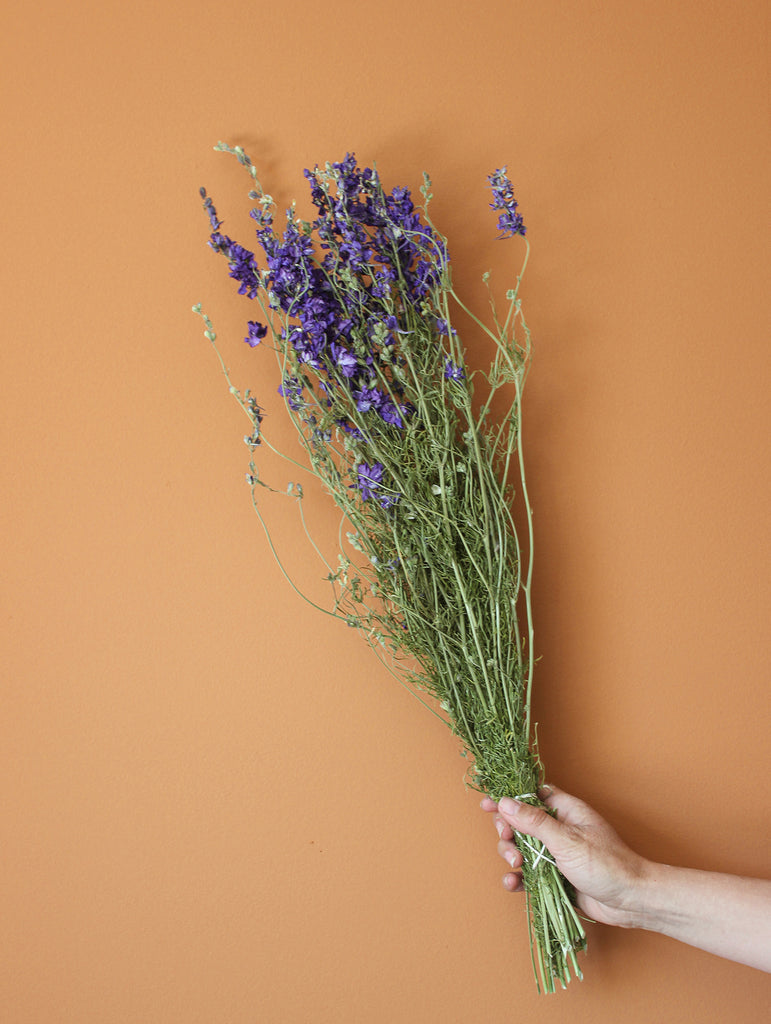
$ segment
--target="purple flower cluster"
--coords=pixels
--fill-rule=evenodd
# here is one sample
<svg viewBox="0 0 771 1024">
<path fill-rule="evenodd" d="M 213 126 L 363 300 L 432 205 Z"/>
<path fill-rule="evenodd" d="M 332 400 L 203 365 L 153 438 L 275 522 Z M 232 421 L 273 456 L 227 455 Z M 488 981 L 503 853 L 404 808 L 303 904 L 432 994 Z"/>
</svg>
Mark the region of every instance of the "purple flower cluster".
<svg viewBox="0 0 771 1024">
<path fill-rule="evenodd" d="M 439 284 L 448 259 L 443 241 L 422 221 L 407 189 L 397 188 L 387 195 L 374 169 L 359 167 L 351 153 L 341 162 L 305 171 L 317 217 L 310 227 L 299 224 L 290 210 L 281 236 L 275 231 L 272 203 L 256 192 L 250 198 L 262 200 L 251 212 L 265 260 L 265 270 L 259 270 L 255 254 L 225 234 L 211 199 L 200 190 L 211 226 L 210 246 L 228 260 L 230 276 L 239 282 L 239 293 L 253 299 L 262 291 L 270 306 L 285 315 L 287 324 L 281 339 L 292 348 L 297 366 L 312 369 L 329 408 L 333 406 L 339 388 L 345 387 L 358 412 L 375 416 L 382 428 L 402 429 L 414 411 L 396 377 L 383 373 L 384 363 L 399 362 L 398 343 L 409 308 L 419 310 Z M 301 373 L 287 376 L 279 390 L 293 410 L 302 413 L 307 407 L 302 390 L 310 383 Z M 357 488 L 365 501 L 379 485 L 377 462 L 372 466 L 373 477 L 367 476 L 368 464 L 363 463 L 357 476 Z M 268 334 L 266 325 L 250 320 L 245 341 L 253 348 Z M 354 439 L 366 440 L 362 431 L 346 418 L 337 421 Z M 380 495 L 380 504 L 389 508 L 399 497 Z M 391 350 L 389 360 L 380 359 L 383 349 Z M 314 235 L 322 255 L 316 256 Z"/>
<path fill-rule="evenodd" d="M 421 219 L 413 203 L 408 189 L 396 187 L 389 195 L 385 193 L 376 171 L 371 168 L 358 169 L 354 154 L 347 154 L 343 161 L 304 172 L 310 184 L 312 202 L 319 213 L 313 227 L 318 233 L 322 249 L 328 250 L 322 266 L 329 272 L 337 272 L 339 260 L 355 275 L 360 275 L 362 287 L 359 297 L 367 307 L 373 305 L 368 299 L 392 299 L 396 285 L 410 303 L 427 297 L 440 280 L 442 262 L 449 259 L 443 243 Z"/>
<path fill-rule="evenodd" d="M 525 236 L 526 232 L 522 217 L 517 211 L 518 204 L 514 196 L 513 186 L 506 173 L 506 166 L 497 170 L 487 178 L 493 193 L 493 202 L 489 207 L 495 211 L 500 211 L 498 225 L 503 237 L 512 237 L 517 234 Z"/>
<path fill-rule="evenodd" d="M 227 258 L 230 276 L 238 282 L 238 292 L 254 300 L 258 295 L 284 322 L 280 341 L 293 354 L 279 392 L 309 426 L 316 427 L 310 408 L 324 406 L 348 436 L 364 445 L 380 430 L 403 430 L 415 410 L 406 396 L 399 369 L 406 364 L 401 349 L 410 322 L 433 323 L 438 359 L 443 360 L 441 337 L 456 333 L 437 313 L 436 293 L 442 286 L 449 260 L 444 241 L 422 219 L 405 187 L 386 193 L 374 168 L 358 168 L 354 155 L 348 153 L 343 161 L 305 171 L 317 217 L 310 225 L 299 222 L 290 209 L 281 234 L 274 227 L 274 202 L 259 191 L 250 192 L 257 239 L 264 255 L 264 269 L 260 269 L 255 254 L 224 234 L 215 207 L 203 188 L 200 195 L 211 226 L 210 247 Z M 382 485 L 383 464 L 359 462 L 354 485 L 363 500 L 376 496 L 384 508 L 396 504 L 400 495 Z M 503 211 L 498 225 L 507 233 L 524 233 L 504 168 L 490 177 L 496 208 Z M 245 343 L 256 347 L 269 331 L 265 324 L 250 319 Z M 446 358 L 443 376 L 457 382 L 465 380 L 464 370 Z M 363 429 L 350 420 L 354 405 L 366 425 Z M 314 390 L 312 401 L 305 397 L 306 388 Z"/>
<path fill-rule="evenodd" d="M 345 382 L 356 400 L 358 412 L 373 411 L 383 423 L 401 428 L 413 409 L 403 398 L 403 388 L 394 381 L 385 389 L 373 371 L 380 348 L 395 346 L 400 332 L 400 318 L 408 305 L 418 306 L 438 284 L 447 255 L 441 240 L 421 221 L 406 188 L 385 194 L 374 169 L 359 169 L 350 154 L 340 163 L 330 165 L 327 175 L 317 169 L 305 172 L 318 215 L 312 226 L 324 254 L 321 260 L 315 258 L 313 239 L 289 212 L 282 237 L 274 233 L 272 209 L 266 202 L 251 211 L 268 268 L 260 273 L 254 254 L 224 234 L 211 199 L 201 190 L 212 228 L 209 245 L 228 259 L 230 276 L 239 281 L 239 293 L 255 298 L 262 287 L 271 305 L 295 321 L 283 338 L 290 343 L 298 362 L 336 383 Z M 250 320 L 247 341 L 253 348 L 267 332 L 266 326 Z M 299 403 L 295 388 L 292 398 Z"/>
</svg>

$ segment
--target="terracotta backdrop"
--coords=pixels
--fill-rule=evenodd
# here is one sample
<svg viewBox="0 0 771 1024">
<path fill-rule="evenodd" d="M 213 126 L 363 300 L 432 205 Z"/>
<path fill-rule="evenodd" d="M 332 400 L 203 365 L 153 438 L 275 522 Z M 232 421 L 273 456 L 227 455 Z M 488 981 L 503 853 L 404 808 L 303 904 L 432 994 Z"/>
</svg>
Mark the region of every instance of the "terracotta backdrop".
<svg viewBox="0 0 771 1024">
<path fill-rule="evenodd" d="M 666 861 L 753 875 L 767 872 L 769 783 L 769 405 L 767 4 L 756 1 L 501 0 L 310 4 L 44 0 L 5 12 L 2 46 L 2 627 L 0 1015 L 7 1024 L 472 1024 L 525 1019 L 549 1022 L 757 1022 L 770 998 L 769 977 L 654 935 L 591 926 L 584 981 L 548 999 L 534 992 L 521 899 L 503 892 L 492 824 L 465 787 L 456 741 L 385 672 L 358 638 L 302 604 L 283 581 L 248 502 L 243 416 L 230 398 L 191 304 L 200 300 L 215 321 L 235 381 L 271 403 L 276 383 L 267 352 L 242 345 L 247 309 L 209 249 L 197 187 L 208 185 L 233 235 L 248 233 L 247 179 L 234 160 L 211 150 L 218 138 L 247 147 L 281 205 L 306 189 L 301 168 L 354 152 L 392 184 L 419 186 L 424 168 L 435 180 L 435 218 L 450 239 L 459 287 L 478 306 L 486 268 L 503 290 L 518 268 L 522 247 L 497 240 L 484 176 L 507 162 L 533 242 L 523 298 L 537 349 L 526 405 L 527 466 L 536 518 L 537 719 L 549 777 L 595 804 L 641 852 Z M 273 526 L 292 566 L 314 594 L 320 585 L 294 520 L 281 511 Z M 311 519 L 331 536 L 336 518 L 324 500 L 309 499 Z M 487 355 L 480 338 L 467 336 L 471 362 Z"/>
</svg>

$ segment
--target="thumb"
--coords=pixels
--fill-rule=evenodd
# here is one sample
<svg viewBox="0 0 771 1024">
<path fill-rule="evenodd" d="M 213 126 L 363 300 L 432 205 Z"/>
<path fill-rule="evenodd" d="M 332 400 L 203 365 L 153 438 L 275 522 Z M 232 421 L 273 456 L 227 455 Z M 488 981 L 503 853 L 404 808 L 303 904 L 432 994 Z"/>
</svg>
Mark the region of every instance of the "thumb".
<svg viewBox="0 0 771 1024">
<path fill-rule="evenodd" d="M 498 802 L 498 812 L 513 829 L 540 840 L 556 858 L 563 852 L 570 840 L 565 826 L 542 808 L 507 797 Z"/>
</svg>

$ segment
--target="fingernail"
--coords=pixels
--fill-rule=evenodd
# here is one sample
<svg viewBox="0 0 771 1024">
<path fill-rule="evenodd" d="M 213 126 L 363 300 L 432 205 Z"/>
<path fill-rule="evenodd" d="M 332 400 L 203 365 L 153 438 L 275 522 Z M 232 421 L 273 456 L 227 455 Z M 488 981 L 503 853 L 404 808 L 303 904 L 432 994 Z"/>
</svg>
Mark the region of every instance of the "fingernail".
<svg viewBox="0 0 771 1024">
<path fill-rule="evenodd" d="M 505 824 L 500 818 L 496 818 L 495 822 L 495 826 L 500 838 L 502 834 Z"/>
<path fill-rule="evenodd" d="M 542 798 L 546 798 L 552 795 L 553 791 L 552 787 L 547 784 L 542 784 L 538 789 L 538 795 Z"/>
<path fill-rule="evenodd" d="M 517 814 L 521 806 L 520 802 L 512 798 L 506 797 L 499 802 L 499 809 L 507 814 L 513 815 Z"/>
</svg>

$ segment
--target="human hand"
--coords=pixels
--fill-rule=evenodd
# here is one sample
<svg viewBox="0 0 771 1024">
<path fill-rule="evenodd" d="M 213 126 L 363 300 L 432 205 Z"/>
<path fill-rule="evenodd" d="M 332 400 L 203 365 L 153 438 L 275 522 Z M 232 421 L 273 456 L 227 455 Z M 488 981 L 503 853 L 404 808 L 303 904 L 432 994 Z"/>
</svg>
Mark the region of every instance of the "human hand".
<svg viewBox="0 0 771 1024">
<path fill-rule="evenodd" d="M 495 814 L 494 820 L 499 836 L 498 852 L 513 870 L 504 876 L 504 886 L 511 892 L 522 890 L 522 876 L 517 870 L 522 864 L 522 856 L 516 845 L 516 832 L 532 836 L 543 842 L 562 873 L 575 888 L 578 907 L 595 921 L 625 927 L 636 927 L 639 923 L 639 894 L 649 863 L 626 846 L 607 822 L 587 804 L 553 786 L 543 786 L 538 794 L 545 805 L 557 814 L 553 817 L 542 808 L 505 797 L 498 803 L 486 796 L 482 801 L 482 809 Z"/>
</svg>

